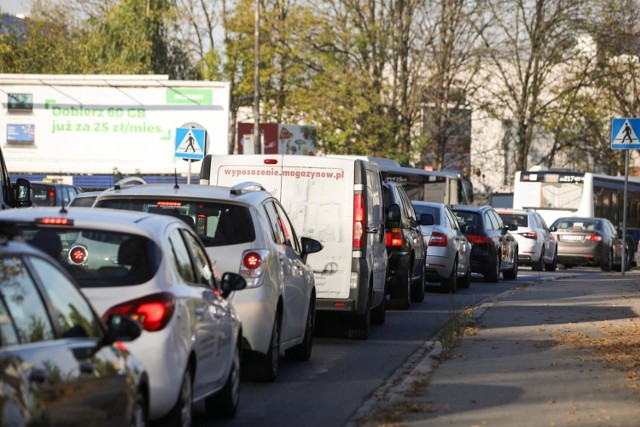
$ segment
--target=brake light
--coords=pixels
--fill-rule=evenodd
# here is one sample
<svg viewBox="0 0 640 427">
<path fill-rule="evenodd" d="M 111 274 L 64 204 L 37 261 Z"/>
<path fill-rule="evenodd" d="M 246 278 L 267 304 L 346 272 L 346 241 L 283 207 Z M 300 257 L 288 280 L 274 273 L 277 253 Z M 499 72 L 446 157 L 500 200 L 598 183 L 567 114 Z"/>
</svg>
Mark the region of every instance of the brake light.
<svg viewBox="0 0 640 427">
<path fill-rule="evenodd" d="M 403 245 L 401 230 L 400 228 L 392 228 L 391 230 L 386 232 L 385 238 L 386 246 L 397 247 Z"/>
<path fill-rule="evenodd" d="M 175 310 L 175 295 L 164 292 L 146 296 L 119 304 L 107 310 L 102 317 L 105 318 L 112 314 L 127 315 L 139 322 L 146 331 L 153 332 L 163 329 L 170 321 Z"/>
<path fill-rule="evenodd" d="M 590 235 L 586 235 L 584 240 L 597 241 L 595 242 L 602 241 L 602 237 L 598 234 L 594 234 Z"/>
<path fill-rule="evenodd" d="M 523 237 L 535 240 L 537 240 L 537 232 L 533 231 L 529 232 L 518 233 Z"/>
<path fill-rule="evenodd" d="M 59 218 L 39 218 L 35 219 L 35 223 L 39 224 L 48 225 L 72 225 L 74 224 L 74 220 L 65 218 L 61 218 L 57 217 Z"/>
<path fill-rule="evenodd" d="M 68 257 L 71 263 L 75 265 L 80 265 L 84 263 L 87 259 L 88 255 L 86 248 L 82 246 L 75 246 L 70 249 Z"/>
<path fill-rule="evenodd" d="M 182 203 L 178 201 L 157 201 L 157 203 L 155 203 L 159 206 L 168 207 L 177 207 L 182 206 Z"/>
<path fill-rule="evenodd" d="M 259 253 L 255 252 L 247 252 L 243 257 L 242 262 L 243 266 L 250 270 L 254 270 L 259 269 L 262 263 L 262 259 Z"/>
<path fill-rule="evenodd" d="M 364 197 L 360 194 L 355 194 L 353 201 L 353 249 L 360 249 L 362 242 L 362 237 L 364 233 Z"/>
<path fill-rule="evenodd" d="M 446 235 L 440 232 L 434 232 L 431 236 L 428 243 L 428 246 L 433 247 L 447 246 L 447 239 Z"/>
<path fill-rule="evenodd" d="M 482 244 L 488 244 L 490 240 L 491 239 L 487 236 L 479 235 L 467 235 L 466 237 L 471 244 L 481 245 Z"/>
<path fill-rule="evenodd" d="M 55 206 L 56 204 L 56 191 L 54 186 L 50 186 L 52 187 L 49 187 L 49 205 L 51 206 Z"/>
</svg>

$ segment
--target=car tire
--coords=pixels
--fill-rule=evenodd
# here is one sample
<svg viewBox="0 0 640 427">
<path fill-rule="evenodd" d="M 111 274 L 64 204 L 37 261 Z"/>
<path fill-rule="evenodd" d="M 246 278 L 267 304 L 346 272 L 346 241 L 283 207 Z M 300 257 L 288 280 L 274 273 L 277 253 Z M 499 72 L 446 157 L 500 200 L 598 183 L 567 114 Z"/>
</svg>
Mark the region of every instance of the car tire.
<svg viewBox="0 0 640 427">
<path fill-rule="evenodd" d="M 147 401 L 145 396 L 140 392 L 138 392 L 132 411 L 130 423 L 130 427 L 145 427 L 149 425 L 147 405 Z"/>
<path fill-rule="evenodd" d="M 484 275 L 484 279 L 486 282 L 495 283 L 499 281 L 500 271 L 500 255 L 498 252 L 493 258 L 493 260 L 488 263 L 487 269 Z"/>
<path fill-rule="evenodd" d="M 347 323 L 348 327 L 347 332 L 347 336 L 349 339 L 360 340 L 367 340 L 370 334 L 371 314 L 371 300 L 369 296 L 364 314 L 358 314 L 350 316 L 349 320 Z"/>
<path fill-rule="evenodd" d="M 459 279 L 457 284 L 459 288 L 469 288 L 471 283 L 471 270 L 470 265 L 468 265 L 464 276 L 460 279 Z"/>
<path fill-rule="evenodd" d="M 398 277 L 399 283 L 398 295 L 397 302 L 397 308 L 402 310 L 406 310 L 410 308 L 411 300 L 411 272 L 412 266 L 410 266 L 404 274 L 402 274 Z"/>
<path fill-rule="evenodd" d="M 516 255 L 513 260 L 513 264 L 512 268 L 504 272 L 503 275 L 506 280 L 515 280 L 517 279 L 518 271 L 518 259 Z"/>
<path fill-rule="evenodd" d="M 277 376 L 279 368 L 280 336 L 280 314 L 276 313 L 272 329 L 271 337 L 268 350 L 266 354 L 252 353 L 249 358 L 249 362 L 246 367 L 248 371 L 248 375 L 252 380 L 265 383 L 274 382 Z"/>
<path fill-rule="evenodd" d="M 613 255 L 611 250 L 608 250 L 607 257 L 605 261 L 601 266 L 601 270 L 605 272 L 610 272 L 613 268 Z"/>
<path fill-rule="evenodd" d="M 313 294 L 309 305 L 305 328 L 305 332 L 303 340 L 301 343 L 289 349 L 285 350 L 285 356 L 291 360 L 306 361 L 310 359 L 312 353 L 313 339 L 315 327 L 316 309 L 315 297 Z"/>
<path fill-rule="evenodd" d="M 186 367 L 183 377 L 178 398 L 174 406 L 166 417 L 166 426 L 177 427 L 182 427 L 191 426 L 192 419 L 193 384 L 189 365 Z"/>
<path fill-rule="evenodd" d="M 383 325 L 386 321 L 386 304 L 387 300 L 386 295 L 386 290 L 381 302 L 377 307 L 372 308 L 371 313 L 371 323 L 375 325 Z"/>
<path fill-rule="evenodd" d="M 421 264 L 422 266 L 420 275 L 418 280 L 412 281 L 411 292 L 411 302 L 423 302 L 425 297 L 425 287 L 424 282 L 426 265 L 424 258 Z"/>
<path fill-rule="evenodd" d="M 544 265 L 544 255 L 545 251 L 544 250 L 544 246 L 543 246 L 541 251 L 539 260 L 536 262 L 532 264 L 532 270 L 535 271 L 543 271 Z"/>
<path fill-rule="evenodd" d="M 556 252 L 554 255 L 553 261 L 551 263 L 547 264 L 545 264 L 545 271 L 550 272 L 555 272 L 557 268 L 558 263 L 557 258 L 557 249 L 556 247 Z"/>
<path fill-rule="evenodd" d="M 241 349 L 241 341 L 238 341 L 234 353 L 230 371 L 224 386 L 221 390 L 205 399 L 205 411 L 207 416 L 215 418 L 230 418 L 234 416 L 237 411 L 240 393 L 240 389 Z"/>
<path fill-rule="evenodd" d="M 457 293 L 458 282 L 457 275 L 458 263 L 457 258 L 455 258 L 453 264 L 451 272 L 448 278 L 442 280 L 441 284 L 446 291 L 450 293 Z"/>
</svg>

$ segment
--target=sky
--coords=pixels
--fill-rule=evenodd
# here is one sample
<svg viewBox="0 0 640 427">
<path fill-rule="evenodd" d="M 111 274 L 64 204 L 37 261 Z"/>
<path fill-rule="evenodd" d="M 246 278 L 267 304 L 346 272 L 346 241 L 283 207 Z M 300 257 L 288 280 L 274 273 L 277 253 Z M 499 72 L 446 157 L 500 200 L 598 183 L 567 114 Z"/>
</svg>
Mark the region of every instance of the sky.
<svg viewBox="0 0 640 427">
<path fill-rule="evenodd" d="M 30 9 L 31 0 L 0 0 L 0 9 L 2 12 L 16 15 L 20 14 L 27 15 Z"/>
</svg>

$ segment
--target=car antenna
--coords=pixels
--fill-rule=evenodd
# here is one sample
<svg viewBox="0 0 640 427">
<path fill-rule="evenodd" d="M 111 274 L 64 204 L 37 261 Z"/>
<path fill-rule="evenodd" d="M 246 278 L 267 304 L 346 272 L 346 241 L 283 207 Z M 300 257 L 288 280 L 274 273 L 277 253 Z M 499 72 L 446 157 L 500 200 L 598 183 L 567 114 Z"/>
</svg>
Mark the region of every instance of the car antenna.
<svg viewBox="0 0 640 427">
<path fill-rule="evenodd" d="M 179 189 L 177 174 L 177 171 L 174 167 L 174 178 L 175 180 L 174 189 Z"/>
<path fill-rule="evenodd" d="M 60 214 L 64 214 L 68 213 L 64 204 L 64 201 L 63 204 L 62 203 L 61 208 L 59 212 Z"/>
</svg>

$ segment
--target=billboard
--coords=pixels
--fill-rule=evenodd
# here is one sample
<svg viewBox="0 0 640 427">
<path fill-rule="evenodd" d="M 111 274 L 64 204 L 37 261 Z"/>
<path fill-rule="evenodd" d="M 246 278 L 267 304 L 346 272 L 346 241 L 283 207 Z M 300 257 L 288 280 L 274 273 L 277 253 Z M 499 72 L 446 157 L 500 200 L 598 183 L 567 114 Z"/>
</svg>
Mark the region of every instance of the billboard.
<svg viewBox="0 0 640 427">
<path fill-rule="evenodd" d="M 317 151 L 316 146 L 317 136 L 316 127 L 307 125 L 292 125 L 284 124 L 264 123 L 259 125 L 261 139 L 262 154 L 284 154 L 307 155 L 316 155 Z M 237 142 L 237 150 L 238 154 L 255 154 L 253 141 L 254 123 L 238 123 Z"/>
</svg>

